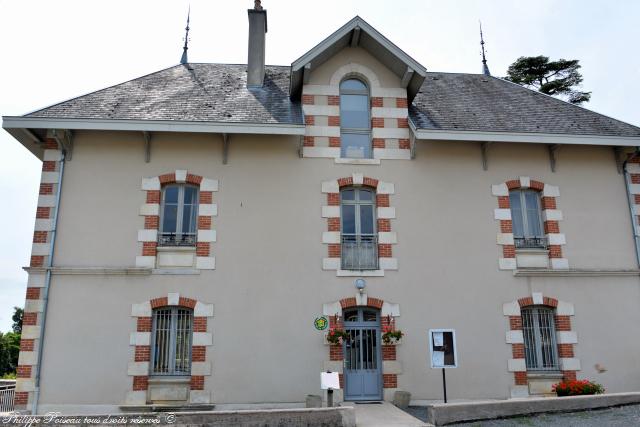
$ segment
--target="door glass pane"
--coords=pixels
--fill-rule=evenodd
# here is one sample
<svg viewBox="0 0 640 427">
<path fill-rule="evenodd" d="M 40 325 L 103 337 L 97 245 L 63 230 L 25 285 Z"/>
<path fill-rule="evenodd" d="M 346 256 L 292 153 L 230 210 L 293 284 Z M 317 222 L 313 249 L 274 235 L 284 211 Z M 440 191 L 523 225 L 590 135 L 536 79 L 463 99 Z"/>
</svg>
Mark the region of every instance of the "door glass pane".
<svg viewBox="0 0 640 427">
<path fill-rule="evenodd" d="M 358 321 L 358 310 L 347 310 L 349 311 L 345 311 L 343 317 L 343 321 Z"/>
<path fill-rule="evenodd" d="M 525 192 L 525 200 L 527 216 L 527 220 L 528 230 L 525 230 L 528 236 L 538 237 L 542 236 L 541 223 L 539 214 L 540 214 L 538 206 L 538 193 L 531 191 Z"/>
<path fill-rule="evenodd" d="M 360 190 L 359 193 L 359 200 L 362 201 L 372 201 L 373 199 L 373 192 L 368 190 Z"/>
<path fill-rule="evenodd" d="M 184 191 L 184 202 L 185 204 L 189 204 L 191 205 L 196 204 L 197 200 L 197 190 L 195 187 L 191 187 L 187 186 Z"/>
<path fill-rule="evenodd" d="M 369 129 L 370 127 L 369 121 L 368 100 L 368 96 L 364 95 L 343 95 L 341 97 L 340 107 L 341 121 L 340 123 L 342 128 L 359 129 Z"/>
<path fill-rule="evenodd" d="M 342 157 L 349 158 L 371 158 L 371 143 L 369 134 L 360 134 L 344 133 L 341 133 L 341 139 Z"/>
<path fill-rule="evenodd" d="M 365 235 L 370 235 L 374 234 L 374 228 L 373 205 L 360 205 L 360 234 Z"/>
<path fill-rule="evenodd" d="M 194 206 L 189 205 L 185 205 L 183 209 L 182 232 L 183 233 L 190 233 L 192 230 L 192 226 L 194 222 L 193 220 L 192 222 L 192 213 L 195 211 Z"/>
<path fill-rule="evenodd" d="M 355 220 L 355 205 L 342 205 L 342 233 L 345 234 L 352 234 L 352 235 L 356 233 Z"/>
<path fill-rule="evenodd" d="M 164 208 L 163 217 L 162 231 L 165 233 L 175 233 L 177 225 L 176 223 L 177 219 L 177 204 L 165 204 Z"/>
<path fill-rule="evenodd" d="M 520 191 L 513 191 L 509 194 L 512 217 L 513 231 L 514 237 L 524 237 L 524 227 L 522 213 L 522 209 L 520 195 Z"/>
<path fill-rule="evenodd" d="M 177 186 L 167 186 L 164 193 L 165 199 L 165 203 L 178 203 L 178 199 L 179 187 Z"/>
<path fill-rule="evenodd" d="M 364 310 L 363 313 L 363 320 L 365 321 L 369 321 L 373 322 L 377 321 L 377 312 L 372 310 Z"/>
<path fill-rule="evenodd" d="M 348 201 L 352 201 L 355 200 L 355 190 L 351 189 L 349 189 L 341 191 L 341 194 L 342 200 Z"/>
</svg>

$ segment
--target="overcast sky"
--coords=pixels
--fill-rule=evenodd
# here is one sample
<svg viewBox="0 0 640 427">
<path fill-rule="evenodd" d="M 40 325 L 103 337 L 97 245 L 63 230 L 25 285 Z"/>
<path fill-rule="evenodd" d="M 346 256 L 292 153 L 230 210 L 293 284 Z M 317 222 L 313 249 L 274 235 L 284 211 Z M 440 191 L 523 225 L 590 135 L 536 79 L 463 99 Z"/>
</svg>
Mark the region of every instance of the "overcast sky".
<svg viewBox="0 0 640 427">
<path fill-rule="evenodd" d="M 544 54 L 553 58 L 580 59 L 585 90 L 594 92 L 588 108 L 636 125 L 640 125 L 640 85 L 640 55 L 636 54 L 640 33 L 640 0 L 511 1 L 435 0 L 324 0 L 320 1 L 264 0 L 262 5 L 268 10 L 267 63 L 279 65 L 288 65 L 354 16 L 358 14 L 429 70 L 476 73 L 481 71 L 478 22 L 482 20 L 490 69 L 493 75 L 504 76 L 508 65 L 518 57 Z M 70 1 L 0 0 L 0 115 L 18 115 L 177 64 L 180 58 L 187 8 L 191 4 L 190 62 L 246 63 L 248 21 L 246 10 L 254 5 L 252 0 L 148 0 Z M 29 261 L 41 163 L 6 132 L 0 130 L 0 193 L 2 204 L 0 219 L 4 231 L 0 243 L 0 332 L 10 329 L 12 306 L 23 306 L 27 275 L 22 269 Z"/>
</svg>

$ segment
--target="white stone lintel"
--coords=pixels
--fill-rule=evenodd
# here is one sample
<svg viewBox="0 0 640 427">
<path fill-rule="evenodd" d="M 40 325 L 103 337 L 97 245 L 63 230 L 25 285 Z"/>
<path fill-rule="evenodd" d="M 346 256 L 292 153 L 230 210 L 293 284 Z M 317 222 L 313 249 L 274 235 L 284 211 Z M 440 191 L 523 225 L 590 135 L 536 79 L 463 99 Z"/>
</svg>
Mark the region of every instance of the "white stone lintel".
<svg viewBox="0 0 640 427">
<path fill-rule="evenodd" d="M 156 176 L 156 177 L 147 178 L 143 178 L 142 181 L 141 189 L 145 191 L 159 191 L 161 188 L 160 179 Z"/>
<path fill-rule="evenodd" d="M 392 183 L 382 182 L 384 181 L 378 181 L 377 192 L 377 194 L 394 194 L 395 192 L 395 185 Z"/>
<path fill-rule="evenodd" d="M 323 232 L 322 237 L 322 243 L 327 244 L 339 244 L 341 239 L 340 236 L 340 232 Z"/>
<path fill-rule="evenodd" d="M 194 332 L 192 336 L 192 345 L 195 346 L 210 346 L 213 344 L 212 339 L 212 335 L 211 333 L 201 332 Z"/>
<path fill-rule="evenodd" d="M 139 215 L 144 216 L 155 216 L 159 215 L 159 211 L 160 205 L 156 203 L 146 203 L 141 206 L 139 211 Z"/>
<path fill-rule="evenodd" d="M 137 267 L 151 268 L 155 268 L 156 261 L 156 257 L 154 256 L 136 256 L 135 265 Z"/>
<path fill-rule="evenodd" d="M 532 296 L 533 304 L 538 305 L 542 305 L 544 300 L 543 295 L 542 293 L 538 292 L 532 292 Z"/>
<path fill-rule="evenodd" d="M 380 219 L 395 219 L 396 217 L 396 212 L 395 207 L 378 207 L 377 210 L 377 218 Z"/>
<path fill-rule="evenodd" d="M 564 258 L 550 258 L 551 264 L 551 268 L 555 270 L 568 270 L 569 268 L 569 264 L 568 259 Z"/>
<path fill-rule="evenodd" d="M 176 306 L 179 305 L 180 294 L 178 293 L 168 293 L 167 297 L 168 303 L 168 305 L 172 306 Z"/>
<path fill-rule="evenodd" d="M 504 303 L 503 306 L 503 315 L 506 316 L 520 316 L 521 314 L 520 306 L 518 302 L 519 301 L 510 301 L 512 302 Z"/>
<path fill-rule="evenodd" d="M 383 270 L 398 270 L 398 262 L 397 258 L 390 258 L 382 257 L 384 258 L 379 258 L 379 268 Z"/>
<path fill-rule="evenodd" d="M 526 177 L 523 176 L 519 177 L 520 185 L 520 186 L 522 189 L 526 189 L 530 187 L 530 177 Z"/>
<path fill-rule="evenodd" d="M 150 341 L 151 333 L 149 332 L 132 332 L 130 335 L 130 345 L 135 346 L 143 346 L 150 345 Z"/>
<path fill-rule="evenodd" d="M 335 301 L 335 302 L 328 303 L 324 303 L 323 306 L 323 315 L 328 316 L 334 316 L 342 313 L 342 309 L 341 305 L 339 301 Z"/>
<path fill-rule="evenodd" d="M 364 177 L 362 173 L 353 173 L 352 176 L 353 185 L 362 185 L 364 181 Z"/>
<path fill-rule="evenodd" d="M 321 211 L 321 216 L 324 218 L 337 218 L 341 217 L 340 206 L 322 206 Z"/>
<path fill-rule="evenodd" d="M 547 235 L 548 243 L 551 245 L 565 245 L 566 243 L 566 239 L 565 234 L 561 233 L 550 233 L 548 234 Z"/>
<path fill-rule="evenodd" d="M 194 314 L 193 312 L 194 317 L 213 317 L 214 315 L 214 305 L 212 304 L 208 304 L 198 301 L 195 306 L 194 309 Z"/>
<path fill-rule="evenodd" d="M 581 368 L 580 359 L 576 358 L 560 358 L 560 369 L 564 371 L 577 371 L 581 370 Z"/>
<path fill-rule="evenodd" d="M 216 242 L 217 236 L 216 230 L 198 230 L 197 235 L 197 241 L 200 242 Z"/>
<path fill-rule="evenodd" d="M 339 270 L 341 266 L 341 259 L 339 258 L 323 258 L 322 266 L 323 270 Z"/>
<path fill-rule="evenodd" d="M 557 304 L 556 311 L 556 315 L 573 316 L 574 316 L 575 312 L 574 305 L 571 303 L 559 300 Z"/>
<path fill-rule="evenodd" d="M 526 363 L 524 358 L 520 359 L 508 359 L 508 371 L 511 372 L 526 372 Z"/>
<path fill-rule="evenodd" d="M 200 191 L 208 191 L 217 192 L 219 188 L 219 185 L 218 180 L 206 178 L 203 178 L 200 184 Z"/>
<path fill-rule="evenodd" d="M 511 330 L 506 332 L 506 343 L 511 344 L 519 344 L 524 343 L 523 331 L 521 330 Z"/>
<path fill-rule="evenodd" d="M 379 232 L 378 235 L 378 239 L 379 243 L 384 244 L 396 244 L 397 242 L 397 233 L 395 232 Z"/>
<path fill-rule="evenodd" d="M 497 196 L 495 197 L 502 196 L 508 196 L 509 194 L 509 190 L 506 184 L 502 183 L 497 185 L 492 185 L 492 195 Z"/>
<path fill-rule="evenodd" d="M 386 316 L 399 317 L 400 313 L 399 304 L 384 301 L 381 310 L 381 314 L 382 316 Z"/>
<path fill-rule="evenodd" d="M 514 243 L 514 237 L 513 233 L 498 233 L 497 236 L 497 244 L 502 245 L 513 245 Z"/>
<path fill-rule="evenodd" d="M 543 196 L 546 197 L 558 197 L 560 196 L 559 189 L 557 186 L 550 185 L 545 183 L 543 191 Z"/>
<path fill-rule="evenodd" d="M 497 220 L 510 220 L 512 219 L 511 214 L 511 209 L 498 208 L 494 210 L 494 219 Z"/>
<path fill-rule="evenodd" d="M 559 221 L 563 220 L 563 215 L 561 210 L 555 209 L 546 209 L 542 211 L 543 221 Z"/>
<path fill-rule="evenodd" d="M 199 208 L 198 215 L 201 216 L 217 216 L 218 213 L 217 204 L 213 203 L 211 204 L 199 204 Z"/>
<path fill-rule="evenodd" d="M 206 270 L 214 270 L 215 268 L 215 257 L 197 257 L 196 260 L 196 267 L 197 269 Z"/>
<path fill-rule="evenodd" d="M 516 270 L 517 268 L 516 258 L 499 258 L 499 269 L 502 270 Z"/>
<path fill-rule="evenodd" d="M 336 180 L 330 180 L 332 181 L 328 181 L 322 182 L 321 186 L 322 190 L 321 189 L 322 193 L 339 193 L 340 190 L 338 181 Z"/>
<path fill-rule="evenodd" d="M 187 174 L 187 170 L 175 170 L 175 178 L 177 183 L 184 183 L 186 182 Z"/>
<path fill-rule="evenodd" d="M 141 229 L 143 230 L 138 230 L 138 242 L 157 242 L 157 230 L 153 229 Z"/>
<path fill-rule="evenodd" d="M 578 340 L 577 333 L 574 331 L 557 331 L 556 333 L 557 343 L 560 344 L 577 344 Z"/>
<path fill-rule="evenodd" d="M 134 317 L 150 317 L 152 314 L 152 309 L 149 301 L 146 301 L 142 303 L 136 303 L 132 304 L 131 316 Z"/>
</svg>

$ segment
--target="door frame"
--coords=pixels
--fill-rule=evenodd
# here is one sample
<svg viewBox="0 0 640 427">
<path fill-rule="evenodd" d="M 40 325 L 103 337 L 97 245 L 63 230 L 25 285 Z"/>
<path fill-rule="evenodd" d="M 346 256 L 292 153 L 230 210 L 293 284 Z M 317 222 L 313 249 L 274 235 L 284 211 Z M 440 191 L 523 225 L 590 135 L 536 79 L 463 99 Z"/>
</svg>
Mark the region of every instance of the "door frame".
<svg viewBox="0 0 640 427">
<path fill-rule="evenodd" d="M 376 356 L 377 366 L 378 386 L 378 392 L 377 396 L 372 398 L 368 397 L 351 397 L 346 394 L 348 378 L 346 374 L 346 358 L 347 354 L 346 347 L 346 342 L 343 342 L 343 362 L 344 384 L 344 390 L 343 397 L 345 401 L 379 401 L 383 400 L 383 368 L 381 331 L 382 333 L 381 320 L 381 311 L 373 307 L 359 306 L 343 310 L 343 319 L 344 330 L 353 329 L 361 329 L 359 330 L 374 329 L 376 332 Z M 358 311 L 358 321 L 347 321 L 344 315 L 346 311 Z M 376 313 L 376 321 L 363 321 L 363 314 L 365 310 Z"/>
</svg>

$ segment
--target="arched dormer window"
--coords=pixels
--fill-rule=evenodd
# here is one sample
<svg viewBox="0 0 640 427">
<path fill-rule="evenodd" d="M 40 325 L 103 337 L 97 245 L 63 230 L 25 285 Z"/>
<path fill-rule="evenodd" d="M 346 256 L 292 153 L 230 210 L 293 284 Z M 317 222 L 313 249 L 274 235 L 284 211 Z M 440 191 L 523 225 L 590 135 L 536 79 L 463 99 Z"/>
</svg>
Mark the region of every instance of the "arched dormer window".
<svg viewBox="0 0 640 427">
<path fill-rule="evenodd" d="M 377 239 L 375 209 L 375 191 L 369 188 L 345 187 L 340 191 L 341 199 L 341 264 L 343 270 L 378 270 L 378 262 Z"/>
<path fill-rule="evenodd" d="M 372 158 L 371 135 L 371 124 L 369 104 L 369 92 L 367 86 L 360 79 L 350 78 L 343 81 L 340 85 L 340 114 L 341 136 L 341 157 L 346 158 Z"/>
<path fill-rule="evenodd" d="M 547 242 L 544 233 L 541 211 L 541 207 L 540 192 L 532 189 L 518 189 L 509 191 L 510 206 L 512 215 L 514 242 L 516 248 L 521 249 L 547 249 Z"/>
<path fill-rule="evenodd" d="M 163 187 L 159 236 L 159 246 L 196 246 L 198 210 L 198 186 L 187 184 L 171 184 Z"/>
</svg>

